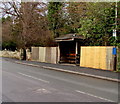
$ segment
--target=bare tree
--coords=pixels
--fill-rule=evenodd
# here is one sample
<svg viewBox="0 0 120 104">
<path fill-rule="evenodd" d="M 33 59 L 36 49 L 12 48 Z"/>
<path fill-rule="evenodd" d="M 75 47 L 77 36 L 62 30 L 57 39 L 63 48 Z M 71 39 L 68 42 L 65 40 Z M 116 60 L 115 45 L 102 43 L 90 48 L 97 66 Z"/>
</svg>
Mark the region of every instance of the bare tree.
<svg viewBox="0 0 120 104">
<path fill-rule="evenodd" d="M 20 31 L 15 35 L 18 35 L 18 45 L 23 48 L 30 47 L 32 45 L 38 44 L 45 45 L 50 44 L 47 42 L 48 38 L 51 42 L 52 40 L 52 35 L 51 31 L 49 31 L 47 18 L 46 13 L 47 7 L 45 3 L 39 2 L 40 3 L 36 2 L 6 2 L 7 3 L 3 3 L 2 11 L 3 9 L 3 15 L 8 15 L 12 17 L 13 19 L 14 29 L 13 27 L 14 31 Z"/>
</svg>

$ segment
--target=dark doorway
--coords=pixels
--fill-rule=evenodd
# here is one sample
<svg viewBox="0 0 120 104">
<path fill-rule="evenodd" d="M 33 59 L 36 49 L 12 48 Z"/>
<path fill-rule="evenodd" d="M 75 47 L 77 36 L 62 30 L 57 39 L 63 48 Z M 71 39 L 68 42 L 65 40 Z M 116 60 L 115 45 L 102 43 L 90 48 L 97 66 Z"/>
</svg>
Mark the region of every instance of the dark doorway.
<svg viewBox="0 0 120 104">
<path fill-rule="evenodd" d="M 72 41 L 67 42 L 69 41 L 65 42 L 61 42 L 59 43 L 60 51 L 60 64 L 61 62 L 64 63 L 74 63 L 75 65 L 76 53 L 76 47 L 75 49 L 76 45 L 76 42 Z"/>
</svg>

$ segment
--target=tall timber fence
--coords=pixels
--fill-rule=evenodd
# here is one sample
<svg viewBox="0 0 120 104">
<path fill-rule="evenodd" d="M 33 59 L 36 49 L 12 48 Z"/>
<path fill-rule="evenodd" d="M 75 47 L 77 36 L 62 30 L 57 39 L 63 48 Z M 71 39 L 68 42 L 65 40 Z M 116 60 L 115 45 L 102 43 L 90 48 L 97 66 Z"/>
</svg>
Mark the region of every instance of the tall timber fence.
<svg viewBox="0 0 120 104">
<path fill-rule="evenodd" d="M 114 55 L 113 57 L 112 52 L 113 46 L 82 46 L 81 49 L 80 65 L 80 66 L 84 67 L 88 67 L 100 69 L 110 70 L 114 70 Z"/>
<path fill-rule="evenodd" d="M 120 72 L 120 48 L 118 48 L 117 53 L 117 68 Z"/>
<path fill-rule="evenodd" d="M 56 64 L 58 60 L 58 47 L 32 47 L 32 60 L 35 61 L 44 62 L 48 63 L 52 63 Z"/>
</svg>

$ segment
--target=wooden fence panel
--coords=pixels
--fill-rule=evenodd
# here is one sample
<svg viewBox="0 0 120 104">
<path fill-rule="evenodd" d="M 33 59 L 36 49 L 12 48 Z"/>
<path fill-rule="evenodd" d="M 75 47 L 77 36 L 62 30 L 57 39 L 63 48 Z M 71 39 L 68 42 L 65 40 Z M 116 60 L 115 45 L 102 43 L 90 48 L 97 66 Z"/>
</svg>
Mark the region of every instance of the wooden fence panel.
<svg viewBox="0 0 120 104">
<path fill-rule="evenodd" d="M 104 46 L 82 46 L 81 49 L 80 65 L 80 66 L 87 67 L 102 69 L 109 70 L 113 70 L 113 63 L 112 48 L 114 47 L 109 46 L 111 47 L 106 46 L 108 47 Z"/>
<path fill-rule="evenodd" d="M 57 50 L 58 50 L 57 47 L 51 47 L 51 63 L 56 63 L 57 61 L 57 53 L 58 55 Z"/>
<path fill-rule="evenodd" d="M 32 60 L 35 61 L 43 62 L 52 63 L 57 63 L 58 59 L 58 54 L 57 56 L 58 52 L 58 47 L 32 47 Z"/>
<path fill-rule="evenodd" d="M 39 59 L 39 48 L 37 47 L 32 47 L 32 60 L 34 61 L 38 61 Z"/>
<path fill-rule="evenodd" d="M 106 50 L 107 52 L 106 47 L 100 47 L 99 50 L 99 59 L 98 59 L 100 64 L 99 65 L 99 69 L 107 69 L 106 64 L 106 54 L 107 56 Z M 96 60 L 97 60 L 97 59 L 96 58 Z"/>
<path fill-rule="evenodd" d="M 51 47 L 46 47 L 46 53 L 45 62 L 50 63 L 51 63 Z"/>
<path fill-rule="evenodd" d="M 41 62 L 45 62 L 45 57 L 46 47 L 39 47 L 39 61 Z"/>
<path fill-rule="evenodd" d="M 107 50 L 107 57 L 106 55 L 107 60 L 106 58 L 107 64 L 107 68 L 108 70 L 113 69 L 113 64 L 114 62 L 112 52 L 112 48 L 114 47 L 108 47 Z"/>
</svg>

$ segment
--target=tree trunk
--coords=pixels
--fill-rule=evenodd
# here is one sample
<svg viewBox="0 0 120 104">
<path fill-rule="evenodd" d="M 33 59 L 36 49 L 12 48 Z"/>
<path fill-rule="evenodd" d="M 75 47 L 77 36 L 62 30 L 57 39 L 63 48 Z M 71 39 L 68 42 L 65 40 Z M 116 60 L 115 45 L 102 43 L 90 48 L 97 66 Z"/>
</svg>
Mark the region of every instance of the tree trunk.
<svg viewBox="0 0 120 104">
<path fill-rule="evenodd" d="M 21 60 L 26 60 L 26 48 L 22 48 L 21 51 Z"/>
<path fill-rule="evenodd" d="M 27 49 L 23 48 L 23 60 L 26 60 L 26 50 Z"/>
</svg>

